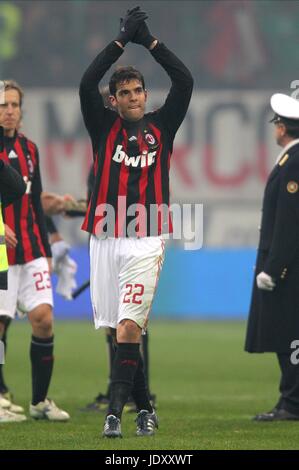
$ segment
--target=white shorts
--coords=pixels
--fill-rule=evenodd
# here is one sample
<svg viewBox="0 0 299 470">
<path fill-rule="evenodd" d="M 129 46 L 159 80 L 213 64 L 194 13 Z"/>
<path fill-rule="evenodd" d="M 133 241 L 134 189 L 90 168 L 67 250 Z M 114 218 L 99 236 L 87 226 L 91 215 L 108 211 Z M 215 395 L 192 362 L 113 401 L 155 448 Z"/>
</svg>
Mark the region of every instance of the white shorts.
<svg viewBox="0 0 299 470">
<path fill-rule="evenodd" d="M 91 299 L 93 308 L 95 328 L 110 327 L 115 328 L 123 319 L 131 319 L 142 329 L 146 328 L 149 312 L 152 304 L 164 258 L 164 240 L 160 237 L 128 238 L 113 238 L 99 239 L 92 235 L 90 244 L 91 288 Z"/>
<path fill-rule="evenodd" d="M 5 315 L 14 318 L 17 310 L 21 316 L 30 312 L 40 304 L 50 304 L 53 308 L 53 299 L 51 281 L 49 271 L 48 263 L 46 258 L 42 257 L 21 265 L 15 265 L 9 266 L 8 275 L 8 291 L 0 290 L 0 315 Z"/>
</svg>

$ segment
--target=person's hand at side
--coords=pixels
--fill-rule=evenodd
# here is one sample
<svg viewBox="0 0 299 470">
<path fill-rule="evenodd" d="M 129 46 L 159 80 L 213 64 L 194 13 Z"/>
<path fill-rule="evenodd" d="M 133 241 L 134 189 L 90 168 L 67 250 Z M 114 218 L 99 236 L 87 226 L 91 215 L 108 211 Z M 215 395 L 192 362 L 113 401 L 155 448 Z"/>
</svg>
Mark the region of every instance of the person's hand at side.
<svg viewBox="0 0 299 470">
<path fill-rule="evenodd" d="M 257 275 L 256 280 L 258 288 L 262 290 L 272 291 L 275 287 L 276 285 L 274 280 L 271 276 L 266 273 L 262 271 L 262 272 Z"/>
<path fill-rule="evenodd" d="M 6 224 L 4 225 L 5 229 L 5 241 L 8 248 L 14 248 L 17 246 L 18 242 L 15 232 Z"/>
</svg>

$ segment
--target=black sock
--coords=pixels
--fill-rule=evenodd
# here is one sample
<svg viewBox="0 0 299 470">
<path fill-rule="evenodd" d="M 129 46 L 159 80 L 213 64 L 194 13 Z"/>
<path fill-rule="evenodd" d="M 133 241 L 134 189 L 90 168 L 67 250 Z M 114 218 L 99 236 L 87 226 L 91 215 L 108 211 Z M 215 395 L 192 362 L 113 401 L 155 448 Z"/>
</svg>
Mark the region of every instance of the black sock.
<svg viewBox="0 0 299 470">
<path fill-rule="evenodd" d="M 54 341 L 54 336 L 47 338 L 38 338 L 32 335 L 30 354 L 32 369 L 32 404 L 34 405 L 46 399 L 48 390 L 52 374 L 54 360 L 53 353 Z"/>
<path fill-rule="evenodd" d="M 1 340 L 4 345 L 4 353 L 6 357 L 7 351 L 7 331 L 9 326 L 11 322 L 11 318 L 5 317 L 5 321 L 2 323 L 5 325 L 4 328 L 4 333 L 1 339 Z M 9 390 L 5 382 L 3 374 L 3 364 L 0 364 L 0 394 L 5 393 Z"/>
<path fill-rule="evenodd" d="M 149 377 L 149 353 L 148 346 L 149 336 L 147 330 L 146 333 L 141 336 L 142 340 L 141 347 L 141 352 L 143 360 L 143 367 L 145 379 L 148 391 L 150 394 Z"/>
<path fill-rule="evenodd" d="M 138 411 L 142 410 L 146 410 L 152 413 L 153 409 L 149 399 L 149 394 L 145 378 L 143 362 L 141 354 L 138 363 L 138 365 L 134 380 L 134 385 L 132 391 L 132 395 L 136 404 L 137 410 Z"/>
<path fill-rule="evenodd" d="M 111 378 L 113 364 L 115 357 L 116 348 L 113 340 L 113 336 L 111 334 L 107 334 L 106 336 L 108 352 L 109 365 L 109 369 L 108 384 L 106 395 L 109 399 L 110 398 L 110 394 Z"/>
<path fill-rule="evenodd" d="M 111 414 L 121 418 L 122 411 L 124 406 L 127 401 L 132 389 L 134 381 L 134 377 L 137 369 L 139 356 L 139 343 L 121 343 L 117 345 L 115 357 L 112 369 L 110 392 L 110 401 L 107 415 Z"/>
</svg>

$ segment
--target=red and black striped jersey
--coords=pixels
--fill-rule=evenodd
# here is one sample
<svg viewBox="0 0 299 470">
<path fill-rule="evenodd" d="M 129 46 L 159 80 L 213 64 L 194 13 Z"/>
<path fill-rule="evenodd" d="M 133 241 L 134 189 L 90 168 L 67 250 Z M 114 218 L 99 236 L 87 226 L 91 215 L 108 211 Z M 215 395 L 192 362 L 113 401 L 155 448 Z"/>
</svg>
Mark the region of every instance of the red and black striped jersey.
<svg viewBox="0 0 299 470">
<path fill-rule="evenodd" d="M 5 223 L 15 232 L 18 242 L 16 248 L 7 248 L 8 260 L 10 265 L 26 263 L 40 257 L 51 256 L 51 250 L 49 245 L 44 216 L 41 204 L 40 197 L 42 190 L 39 163 L 39 158 L 37 146 L 22 134 L 16 132 L 14 137 L 4 137 L 4 148 L 1 157 L 4 161 L 10 164 L 23 178 L 27 186 L 26 191 L 22 198 L 5 208 L 4 215 Z"/>
<path fill-rule="evenodd" d="M 114 111 L 105 107 L 98 89 L 99 82 L 105 73 L 124 51 L 113 41 L 99 54 L 84 74 L 80 86 L 80 94 L 81 108 L 85 124 L 91 138 L 94 156 L 94 185 L 87 212 L 82 229 L 99 236 L 105 233 L 110 236 L 131 236 L 134 231 L 140 236 L 149 236 L 172 232 L 172 225 L 169 210 L 169 181 L 170 159 L 175 135 L 186 114 L 193 88 L 193 80 L 189 71 L 179 59 L 162 44 L 158 43 L 151 53 L 155 60 L 163 67 L 170 77 L 172 85 L 164 105 L 156 111 L 145 114 L 141 120 L 137 121 L 124 120 Z M 110 224 L 112 218 L 115 224 Z"/>
</svg>

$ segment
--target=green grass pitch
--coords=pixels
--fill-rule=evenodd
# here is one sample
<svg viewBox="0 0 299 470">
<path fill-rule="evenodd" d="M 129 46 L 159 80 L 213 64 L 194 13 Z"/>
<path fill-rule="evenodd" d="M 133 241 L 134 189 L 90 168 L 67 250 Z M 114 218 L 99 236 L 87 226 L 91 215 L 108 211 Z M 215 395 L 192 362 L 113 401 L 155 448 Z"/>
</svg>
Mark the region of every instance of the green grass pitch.
<svg viewBox="0 0 299 470">
<path fill-rule="evenodd" d="M 270 409 L 278 397 L 279 371 L 274 354 L 250 355 L 243 352 L 245 322 L 152 322 L 150 330 L 151 388 L 158 397 L 158 412 L 160 420 L 160 428 L 155 436 L 145 438 L 135 437 L 135 414 L 124 414 L 122 422 L 123 439 L 109 440 L 101 438 L 104 417 L 103 413 L 84 412 L 78 411 L 100 391 L 105 391 L 107 372 L 106 346 L 103 332 L 94 330 L 92 324 L 87 322 L 57 321 L 55 327 L 55 368 L 49 396 L 70 413 L 72 418 L 69 423 L 36 422 L 30 419 L 24 423 L 0 424 L 0 449 L 72 449 L 134 450 L 145 449 L 151 450 L 252 449 L 298 449 L 299 422 L 257 424 L 251 421 L 251 415 Z M 25 406 L 27 411 L 30 398 L 30 366 L 28 357 L 30 334 L 30 328 L 27 322 L 15 322 L 10 329 L 6 371 L 6 378 L 16 397 L 16 402 Z"/>
</svg>

